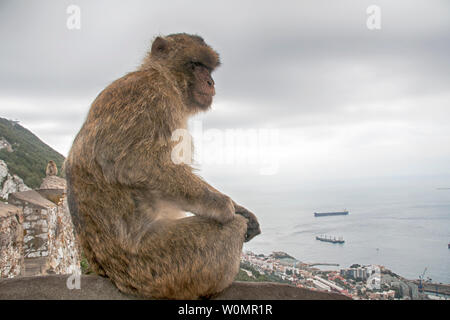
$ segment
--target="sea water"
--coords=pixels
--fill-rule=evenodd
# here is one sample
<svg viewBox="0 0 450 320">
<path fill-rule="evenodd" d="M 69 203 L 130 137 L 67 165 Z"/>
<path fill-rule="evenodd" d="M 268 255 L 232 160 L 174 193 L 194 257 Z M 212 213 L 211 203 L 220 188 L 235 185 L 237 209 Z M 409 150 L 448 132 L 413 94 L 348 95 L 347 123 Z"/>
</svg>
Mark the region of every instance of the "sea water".
<svg viewBox="0 0 450 320">
<path fill-rule="evenodd" d="M 263 189 L 260 184 L 250 186 L 243 183 L 238 193 L 239 200 L 257 214 L 261 224 L 262 234 L 245 244 L 244 249 L 266 254 L 276 251 L 284 251 L 301 261 L 309 263 L 336 263 L 340 266 L 327 268 L 347 268 L 353 264 L 374 264 L 383 265 L 395 273 L 408 279 L 417 279 L 427 267 L 425 278 L 431 278 L 433 282 L 450 283 L 450 250 L 448 246 L 450 239 L 450 189 L 439 189 L 441 185 L 430 179 L 400 179 L 388 182 L 374 179 L 369 183 L 330 183 L 299 187 L 302 183 L 271 189 Z M 346 244 L 334 244 L 315 240 L 315 236 L 322 234 L 344 238 Z M 314 217 L 313 212 L 334 211 L 341 211 L 346 208 L 350 213 L 345 216 Z M 252 191 L 247 193 L 244 189 L 252 187 Z"/>
</svg>

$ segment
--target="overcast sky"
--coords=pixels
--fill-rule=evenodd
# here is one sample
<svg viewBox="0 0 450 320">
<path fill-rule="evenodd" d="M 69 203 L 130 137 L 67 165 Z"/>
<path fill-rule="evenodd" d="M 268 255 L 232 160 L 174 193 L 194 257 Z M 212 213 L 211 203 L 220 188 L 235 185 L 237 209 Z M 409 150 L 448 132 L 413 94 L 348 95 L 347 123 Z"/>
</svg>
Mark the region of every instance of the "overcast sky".
<svg viewBox="0 0 450 320">
<path fill-rule="evenodd" d="M 138 66 L 155 35 L 183 32 L 199 34 L 220 53 L 223 64 L 214 74 L 217 94 L 211 112 L 200 117 L 204 130 L 251 129 L 277 131 L 277 144 L 272 149 L 279 157 L 276 161 L 253 165 L 207 164 L 200 166 L 206 175 L 227 179 L 229 172 L 255 177 L 261 174 L 261 166 L 272 166 L 272 176 L 299 181 L 399 175 L 449 175 L 450 168 L 450 1 L 168 1 L 1 1 L 0 5 L 0 116 L 17 120 L 62 154 L 66 155 L 74 137 L 83 123 L 91 102 L 105 86 Z M 66 25 L 69 15 L 65 11 L 70 4 L 78 5 L 81 10 L 81 30 L 69 30 Z M 381 30 L 368 30 L 366 23 L 369 15 L 365 11 L 373 3 L 381 9 Z"/>
</svg>

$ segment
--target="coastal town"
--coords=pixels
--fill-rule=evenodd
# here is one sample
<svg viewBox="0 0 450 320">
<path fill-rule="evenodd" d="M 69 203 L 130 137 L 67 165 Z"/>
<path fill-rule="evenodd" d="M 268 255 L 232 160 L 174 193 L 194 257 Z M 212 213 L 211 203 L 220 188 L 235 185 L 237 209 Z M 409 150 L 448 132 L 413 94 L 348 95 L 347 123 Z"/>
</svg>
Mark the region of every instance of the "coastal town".
<svg viewBox="0 0 450 320">
<path fill-rule="evenodd" d="M 345 295 L 355 300 L 427 300 L 432 299 L 449 300 L 450 285 L 440 285 L 432 292 L 426 291 L 426 285 L 420 281 L 408 280 L 379 265 L 363 265 L 355 264 L 345 268 L 340 268 L 335 264 L 336 270 L 322 270 L 316 267 L 327 264 L 301 262 L 288 254 L 283 252 L 274 252 L 268 255 L 262 254 L 256 254 L 250 251 L 245 251 L 241 257 L 241 269 L 238 280 L 251 281 L 275 281 L 313 290 L 335 292 Z"/>
</svg>

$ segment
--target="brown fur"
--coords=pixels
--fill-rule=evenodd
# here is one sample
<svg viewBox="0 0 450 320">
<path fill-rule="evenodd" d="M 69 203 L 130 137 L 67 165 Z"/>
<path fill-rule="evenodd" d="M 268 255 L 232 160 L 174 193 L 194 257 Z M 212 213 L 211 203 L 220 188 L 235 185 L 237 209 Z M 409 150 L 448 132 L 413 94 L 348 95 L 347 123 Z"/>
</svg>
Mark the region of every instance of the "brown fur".
<svg viewBox="0 0 450 320">
<path fill-rule="evenodd" d="M 52 160 L 50 160 L 47 165 L 46 170 L 46 176 L 56 176 L 58 173 L 58 169 L 55 162 Z"/>
<path fill-rule="evenodd" d="M 170 156 L 174 143 L 170 137 L 174 130 L 185 127 L 189 116 L 209 108 L 214 94 L 214 83 L 210 74 L 220 63 L 218 54 L 199 37 L 185 34 L 176 34 L 155 39 L 151 50 L 138 70 L 118 79 L 101 92 L 92 105 L 86 120 L 75 140 L 65 164 L 70 211 L 85 254 L 95 272 L 109 277 L 121 291 L 149 298 L 190 299 L 212 296 L 230 285 L 239 269 L 239 261 L 243 243 L 261 232 L 255 216 L 194 174 L 191 167 L 185 164 L 173 164 Z M 195 216 L 185 218 L 184 211 L 193 212 Z"/>
</svg>

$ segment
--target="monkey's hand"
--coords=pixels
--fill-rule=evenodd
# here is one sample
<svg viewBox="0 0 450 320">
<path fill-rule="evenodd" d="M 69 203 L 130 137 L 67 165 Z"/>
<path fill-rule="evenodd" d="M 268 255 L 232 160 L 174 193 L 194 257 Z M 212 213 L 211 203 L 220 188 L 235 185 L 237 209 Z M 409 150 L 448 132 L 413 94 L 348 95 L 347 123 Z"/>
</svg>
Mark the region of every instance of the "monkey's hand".
<svg viewBox="0 0 450 320">
<path fill-rule="evenodd" d="M 215 191 L 209 191 L 204 203 L 203 207 L 198 214 L 203 216 L 207 216 L 223 224 L 227 223 L 234 219 L 235 212 L 235 208 L 233 202 L 230 197 Z"/>
<path fill-rule="evenodd" d="M 261 233 L 261 231 L 259 223 L 255 215 L 251 212 L 245 208 L 235 203 L 234 204 L 235 210 L 235 214 L 237 214 L 241 215 L 248 220 L 247 227 L 247 232 L 245 236 L 245 242 L 249 241 L 256 236 Z"/>
</svg>

